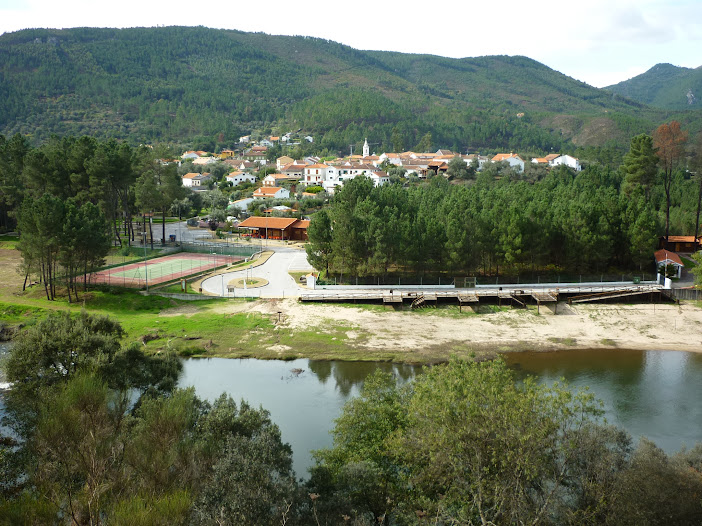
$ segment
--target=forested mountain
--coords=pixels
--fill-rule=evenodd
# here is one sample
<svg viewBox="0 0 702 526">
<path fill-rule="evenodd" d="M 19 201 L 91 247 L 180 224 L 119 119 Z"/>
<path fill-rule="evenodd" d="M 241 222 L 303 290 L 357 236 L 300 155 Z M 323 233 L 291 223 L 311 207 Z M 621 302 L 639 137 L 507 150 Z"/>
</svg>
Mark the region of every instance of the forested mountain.
<svg viewBox="0 0 702 526">
<path fill-rule="evenodd" d="M 125 139 L 131 142 L 172 142 L 188 145 L 204 141 L 230 147 L 240 134 L 256 131 L 273 134 L 299 128 L 314 135 L 319 148 L 348 151 L 348 146 L 368 136 L 375 150 L 399 150 L 412 148 L 429 132 L 434 146 L 456 149 L 511 149 L 525 152 L 568 151 L 580 146 L 616 145 L 625 148 L 631 135 L 649 131 L 671 116 L 667 113 L 586 85 L 527 58 L 500 56 L 459 59 L 374 51 L 360 51 L 331 41 L 302 37 L 287 37 L 199 27 L 167 27 L 120 29 L 35 29 L 0 35 L 0 132 L 8 136 L 16 132 L 27 134 L 35 144 L 54 133 Z"/>
<path fill-rule="evenodd" d="M 702 66 L 694 69 L 675 66 L 671 64 L 657 64 L 646 72 L 630 79 L 605 88 L 614 93 L 638 101 L 642 103 L 660 108 L 676 110 L 697 109 L 702 109 Z"/>
</svg>

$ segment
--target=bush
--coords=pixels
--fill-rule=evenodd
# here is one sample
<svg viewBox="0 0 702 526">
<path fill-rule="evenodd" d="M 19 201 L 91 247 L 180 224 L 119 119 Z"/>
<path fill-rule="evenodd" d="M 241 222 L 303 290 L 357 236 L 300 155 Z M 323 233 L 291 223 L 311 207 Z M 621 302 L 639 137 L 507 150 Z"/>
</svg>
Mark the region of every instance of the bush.
<svg viewBox="0 0 702 526">
<path fill-rule="evenodd" d="M 177 350 L 177 354 L 182 357 L 191 357 L 197 355 L 202 355 L 207 354 L 208 351 L 204 348 L 196 345 L 191 345 L 189 346 L 185 346 L 181 347 Z"/>
</svg>

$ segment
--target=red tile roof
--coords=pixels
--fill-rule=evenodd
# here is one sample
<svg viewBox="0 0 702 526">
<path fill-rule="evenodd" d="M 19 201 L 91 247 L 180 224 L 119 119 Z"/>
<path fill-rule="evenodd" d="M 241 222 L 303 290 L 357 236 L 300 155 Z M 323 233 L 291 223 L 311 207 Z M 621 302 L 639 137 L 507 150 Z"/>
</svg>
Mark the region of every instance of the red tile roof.
<svg viewBox="0 0 702 526">
<path fill-rule="evenodd" d="M 658 264 L 668 261 L 672 263 L 676 264 L 680 266 L 684 266 L 684 264 L 680 258 L 677 253 L 673 252 L 663 249 L 662 249 L 655 252 L 654 255 L 656 260 Z"/>
<path fill-rule="evenodd" d="M 491 159 L 493 162 L 497 162 L 505 160 L 509 158 L 519 158 L 519 156 L 513 153 L 508 154 L 504 153 L 501 153 L 496 155 Z"/>
<path fill-rule="evenodd" d="M 244 228 L 260 228 L 279 229 L 283 230 L 289 227 L 298 221 L 296 218 L 268 217 L 250 217 L 240 223 L 239 227 Z"/>
<path fill-rule="evenodd" d="M 676 243 L 694 243 L 695 241 L 695 237 L 693 236 L 668 236 L 668 242 Z"/>
</svg>

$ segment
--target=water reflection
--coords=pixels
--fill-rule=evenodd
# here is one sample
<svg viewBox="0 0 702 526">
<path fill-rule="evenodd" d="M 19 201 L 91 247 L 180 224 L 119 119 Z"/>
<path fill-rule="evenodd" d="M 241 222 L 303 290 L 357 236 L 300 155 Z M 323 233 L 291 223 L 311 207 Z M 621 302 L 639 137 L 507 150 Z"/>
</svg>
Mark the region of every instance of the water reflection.
<svg viewBox="0 0 702 526">
<path fill-rule="evenodd" d="M 675 351 L 597 350 L 570 350 L 544 353 L 522 353 L 505 355 L 506 362 L 522 375 L 529 374 L 536 375 L 540 381 L 549 384 L 564 377 L 572 387 L 579 388 L 587 387 L 603 402 L 607 421 L 624 428 L 635 438 L 646 436 L 669 453 L 677 451 L 684 445 L 690 447 L 702 439 L 702 407 L 699 403 L 702 397 L 702 355 Z"/>
<path fill-rule="evenodd" d="M 311 462 L 310 450 L 331 446 L 332 439 L 329 433 L 346 400 L 358 394 L 367 375 L 378 369 L 392 373 L 402 382 L 409 380 L 420 370 L 416 367 L 388 363 L 311 361 L 304 359 L 289 361 L 264 361 L 252 359 L 212 359 L 185 360 L 183 376 L 178 384 L 182 387 L 194 386 L 199 396 L 212 401 L 224 391 L 237 400 L 244 398 L 255 407 L 262 406 L 270 412 L 272 420 L 280 427 L 283 440 L 290 443 L 294 452 L 294 467 L 297 474 L 304 477 Z"/>
</svg>

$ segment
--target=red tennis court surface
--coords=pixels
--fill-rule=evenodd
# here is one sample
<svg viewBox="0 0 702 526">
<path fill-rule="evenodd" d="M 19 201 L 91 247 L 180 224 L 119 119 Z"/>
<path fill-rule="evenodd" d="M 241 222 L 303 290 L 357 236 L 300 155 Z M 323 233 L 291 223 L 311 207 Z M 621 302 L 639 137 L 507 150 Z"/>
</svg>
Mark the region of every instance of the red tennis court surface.
<svg viewBox="0 0 702 526">
<path fill-rule="evenodd" d="M 244 259 L 244 258 L 236 256 L 194 253 L 179 253 L 140 262 L 123 265 L 103 270 L 90 275 L 91 283 L 140 288 L 145 286 L 148 280 L 148 285 L 155 285 L 214 269 Z"/>
</svg>

